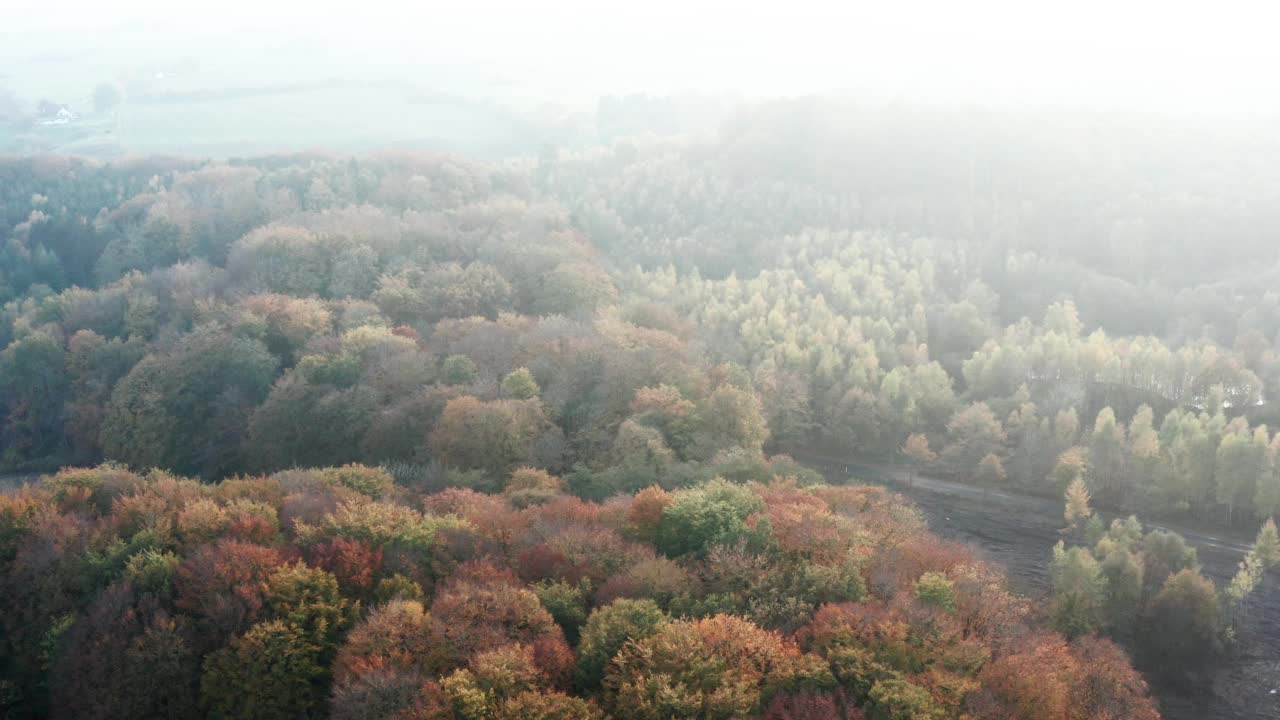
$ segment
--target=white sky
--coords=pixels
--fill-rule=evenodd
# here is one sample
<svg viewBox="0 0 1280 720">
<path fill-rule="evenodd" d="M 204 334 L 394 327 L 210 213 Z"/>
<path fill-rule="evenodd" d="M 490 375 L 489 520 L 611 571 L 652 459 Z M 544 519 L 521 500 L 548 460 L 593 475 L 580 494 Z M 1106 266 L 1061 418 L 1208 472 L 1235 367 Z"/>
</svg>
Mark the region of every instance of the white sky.
<svg viewBox="0 0 1280 720">
<path fill-rule="evenodd" d="M 0 0 L 0 53 L 85 46 L 209 54 L 261 53 L 267 47 L 287 46 L 318 66 L 408 72 L 428 58 L 456 58 L 523 79 L 558 80 L 605 91 L 737 90 L 751 94 L 795 94 L 834 89 L 872 90 L 889 97 L 1197 111 L 1280 111 L 1280 17 L 1264 3 L 1116 1 L 1053 2 L 989 0 L 855 2 L 788 0 L 765 3 L 683 0 L 620 2 L 573 0 L 462 0 L 414 3 L 407 0 L 292 1 L 250 0 Z"/>
</svg>

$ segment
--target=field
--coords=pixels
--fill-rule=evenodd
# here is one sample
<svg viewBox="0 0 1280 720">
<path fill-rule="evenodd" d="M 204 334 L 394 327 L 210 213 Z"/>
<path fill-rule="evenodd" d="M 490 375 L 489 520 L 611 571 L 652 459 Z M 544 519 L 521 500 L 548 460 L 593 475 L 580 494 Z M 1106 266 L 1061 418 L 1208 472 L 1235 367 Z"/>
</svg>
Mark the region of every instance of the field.
<svg viewBox="0 0 1280 720">
<path fill-rule="evenodd" d="M 22 132 L 0 127 L 0 153 L 55 152 L 102 158 L 126 155 L 174 155 L 217 158 L 314 150 L 354 153 L 396 148 L 449 152 L 486 160 L 536 152 L 547 133 L 522 115 L 494 104 L 423 92 L 398 84 L 356 84 L 328 82 L 304 85 L 253 87 L 153 95 L 132 99 L 110 116 L 87 113 L 64 125 L 34 125 Z"/>
</svg>

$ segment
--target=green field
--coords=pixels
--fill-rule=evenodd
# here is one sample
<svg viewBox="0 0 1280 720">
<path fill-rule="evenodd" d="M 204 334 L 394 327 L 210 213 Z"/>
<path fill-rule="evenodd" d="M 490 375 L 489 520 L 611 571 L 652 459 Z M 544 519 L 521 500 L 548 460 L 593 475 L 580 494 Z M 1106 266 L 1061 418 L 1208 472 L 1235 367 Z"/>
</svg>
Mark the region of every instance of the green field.
<svg viewBox="0 0 1280 720">
<path fill-rule="evenodd" d="M 219 158 L 233 156 L 320 149 L 344 152 L 357 152 L 389 147 L 405 147 L 462 153 L 473 156 L 492 157 L 536 150 L 539 139 L 535 128 L 515 114 L 493 105 L 455 99 L 417 96 L 402 87 L 316 87 L 294 90 L 151 99 L 142 99 L 121 105 L 113 117 L 102 115 L 83 116 L 65 125 L 35 125 L 24 133 L 0 129 L 0 152 L 49 151 L 103 157 L 125 154 L 173 154 Z"/>
</svg>

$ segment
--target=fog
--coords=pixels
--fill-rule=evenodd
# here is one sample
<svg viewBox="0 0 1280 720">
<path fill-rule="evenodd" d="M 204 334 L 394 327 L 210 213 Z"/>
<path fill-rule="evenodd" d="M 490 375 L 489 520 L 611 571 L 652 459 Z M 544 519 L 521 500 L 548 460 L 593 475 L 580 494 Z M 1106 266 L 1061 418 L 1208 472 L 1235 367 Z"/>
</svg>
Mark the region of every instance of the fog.
<svg viewBox="0 0 1280 720">
<path fill-rule="evenodd" d="M 587 104 L 603 93 L 739 92 L 749 96 L 791 95 L 840 90 L 876 100 L 956 101 L 998 105 L 1043 105 L 1187 112 L 1269 112 L 1278 109 L 1280 50 L 1270 39 L 1267 13 L 1246 5 L 1186 6 L 1155 2 L 1043 4 L 1014 2 L 788 3 L 673 2 L 605 3 L 570 0 L 530 3 L 489 0 L 466 3 L 325 3 L 228 1 L 193 9 L 151 0 L 98 3 L 67 0 L 9 0 L 1 10 L 3 82 L 25 96 L 97 84 L 107 72 L 187 57 L 198 61 L 205 84 L 304 81 L 332 77 L 409 80 L 422 87 L 517 103 L 546 102 Z"/>
<path fill-rule="evenodd" d="M 1245 4 L 955 2 L 467 0 L 0 0 L 0 718 L 612 718 L 999 718 L 1169 720 L 1280 718 L 1280 143 L 1280 51 L 1271 14 Z"/>
</svg>

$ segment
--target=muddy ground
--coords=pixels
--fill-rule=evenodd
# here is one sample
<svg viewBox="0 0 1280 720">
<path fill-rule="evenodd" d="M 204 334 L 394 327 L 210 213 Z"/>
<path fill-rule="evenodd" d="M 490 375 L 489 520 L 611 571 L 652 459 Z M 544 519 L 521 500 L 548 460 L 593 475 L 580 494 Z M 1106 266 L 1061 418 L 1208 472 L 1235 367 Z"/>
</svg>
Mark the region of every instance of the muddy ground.
<svg viewBox="0 0 1280 720">
<path fill-rule="evenodd" d="M 851 464 L 810 456 L 796 457 L 824 473 L 831 482 L 845 482 L 851 477 L 867 482 L 889 484 L 915 501 L 936 534 L 978 546 L 985 558 L 1007 566 L 1012 587 L 1032 598 L 1045 597 L 1049 591 L 1048 568 L 1052 549 L 1063 525 L 1061 504 L 1045 498 L 983 490 L 962 484 L 930 478 L 917 478 L 912 488 L 905 485 L 903 471 L 889 467 Z M 1250 600 L 1247 614 L 1238 631 L 1242 641 L 1234 654 L 1199 681 L 1182 683 L 1152 683 L 1164 717 L 1171 720 L 1275 720 L 1280 717 L 1280 689 L 1280 659 L 1280 582 L 1273 572 Z M 1143 523 L 1147 528 L 1162 527 L 1182 534 L 1197 551 L 1205 574 L 1221 585 L 1229 581 L 1248 548 L 1248 541 L 1169 525 Z M 1108 524 L 1113 517 L 1102 513 Z"/>
</svg>

